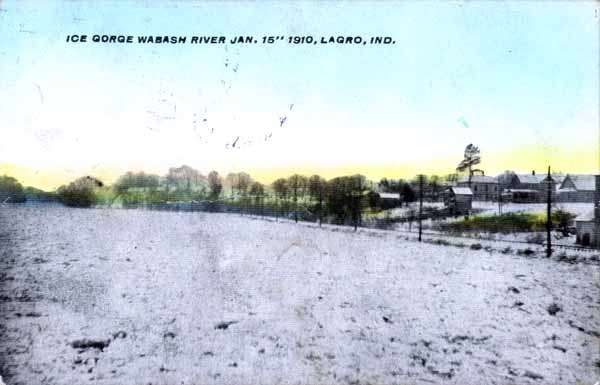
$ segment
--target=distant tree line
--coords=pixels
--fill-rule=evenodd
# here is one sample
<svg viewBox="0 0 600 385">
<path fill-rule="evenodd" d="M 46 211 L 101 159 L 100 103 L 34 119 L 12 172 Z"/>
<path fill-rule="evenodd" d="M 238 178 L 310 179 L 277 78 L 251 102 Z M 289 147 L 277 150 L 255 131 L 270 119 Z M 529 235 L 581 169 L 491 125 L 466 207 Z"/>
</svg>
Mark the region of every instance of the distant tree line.
<svg viewBox="0 0 600 385">
<path fill-rule="evenodd" d="M 22 185 L 15 178 L 5 175 L 0 177 L 0 203 L 21 203 L 26 201 L 25 191 Z"/>
<path fill-rule="evenodd" d="M 96 203 L 96 189 L 103 187 L 103 183 L 99 180 L 90 176 L 86 176 L 77 179 L 65 186 L 61 186 L 57 191 L 57 194 L 59 201 L 67 206 L 74 207 L 89 207 Z"/>
<path fill-rule="evenodd" d="M 374 185 L 361 175 L 344 176 L 327 180 L 318 175 L 307 176 L 296 174 L 286 178 L 279 178 L 269 185 L 253 180 L 249 174 L 243 172 L 230 173 L 223 177 L 216 171 L 211 171 L 207 177 L 187 165 L 177 168 L 171 168 L 165 177 L 143 172 L 127 172 L 119 177 L 112 186 L 106 186 L 99 180 L 91 176 L 79 178 L 57 190 L 58 199 L 65 205 L 73 207 L 89 207 L 93 205 L 132 205 L 157 204 L 173 202 L 204 202 L 212 203 L 212 207 L 231 210 L 244 214 L 268 215 L 298 220 L 311 220 L 360 225 L 364 210 L 379 210 L 379 195 L 373 189 Z"/>
<path fill-rule="evenodd" d="M 417 198 L 419 190 L 419 182 L 417 177 L 411 180 L 396 179 L 398 180 L 384 178 L 379 181 L 379 187 L 382 192 L 393 193 L 398 193 L 401 203 L 407 203 L 414 202 Z M 423 176 L 423 193 L 426 200 L 431 201 L 439 201 L 443 198 L 444 184 L 448 182 L 454 182 L 458 179 L 458 174 L 451 174 L 443 177 L 437 175 Z"/>
<path fill-rule="evenodd" d="M 5 176 L 0 176 L 0 204 L 13 203 L 23 203 L 27 201 L 38 202 L 43 202 L 56 201 L 57 197 L 55 193 L 43 191 L 43 190 L 32 187 L 23 187 L 21 183 L 16 178 L 4 175 Z"/>
<path fill-rule="evenodd" d="M 243 214 L 262 215 L 292 219 L 296 221 L 303 220 L 360 226 L 365 217 L 397 205 L 413 202 L 418 198 L 419 186 L 415 180 L 391 179 L 383 178 L 377 183 L 370 182 L 362 175 L 339 176 L 328 180 L 318 175 L 307 176 L 296 174 L 277 179 L 270 184 L 264 184 L 253 179 L 249 174 L 242 172 L 232 173 L 222 176 L 216 171 L 211 171 L 206 176 L 190 166 L 171 167 L 164 176 L 150 173 L 129 171 L 120 176 L 110 187 L 91 176 L 83 177 L 59 188 L 57 194 L 59 200 L 67 206 L 78 207 L 89 207 L 93 205 L 104 205 L 120 207 L 136 207 L 147 205 L 173 204 L 179 202 L 195 202 L 213 211 L 231 211 Z M 436 176 L 425 178 L 424 193 L 430 199 L 436 199 L 442 191 L 443 181 L 449 179 Z M 382 199 L 379 192 L 398 193 L 398 202 L 390 204 L 389 199 Z"/>
</svg>

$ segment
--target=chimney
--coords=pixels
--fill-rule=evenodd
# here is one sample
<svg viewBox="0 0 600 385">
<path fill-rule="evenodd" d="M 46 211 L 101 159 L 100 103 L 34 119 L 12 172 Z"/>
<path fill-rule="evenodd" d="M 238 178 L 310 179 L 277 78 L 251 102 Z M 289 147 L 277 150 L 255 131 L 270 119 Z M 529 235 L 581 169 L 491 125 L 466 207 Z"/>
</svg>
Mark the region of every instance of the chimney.
<svg viewBox="0 0 600 385">
<path fill-rule="evenodd" d="M 536 176 L 534 175 L 536 175 L 535 170 L 532 170 L 532 175 Z"/>
</svg>

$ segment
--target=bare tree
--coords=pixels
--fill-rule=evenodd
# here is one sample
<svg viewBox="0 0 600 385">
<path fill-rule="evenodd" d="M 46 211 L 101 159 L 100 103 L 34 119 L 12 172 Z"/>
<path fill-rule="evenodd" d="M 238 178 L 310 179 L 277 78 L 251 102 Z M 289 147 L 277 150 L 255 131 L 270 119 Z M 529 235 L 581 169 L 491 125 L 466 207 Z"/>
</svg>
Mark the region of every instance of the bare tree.
<svg viewBox="0 0 600 385">
<path fill-rule="evenodd" d="M 208 176 L 210 191 L 210 195 L 211 199 L 216 200 L 217 200 L 221 192 L 222 188 L 222 179 L 219 175 L 217 171 L 211 171 Z"/>
<path fill-rule="evenodd" d="M 326 180 L 322 178 L 318 175 L 314 175 L 309 178 L 308 183 L 308 187 L 311 198 L 317 202 L 317 207 L 319 226 L 323 225 L 322 224 L 323 210 L 323 204 L 325 196 Z"/>
<path fill-rule="evenodd" d="M 255 209 L 257 205 L 262 217 L 263 211 L 263 205 L 262 205 L 265 193 L 265 190 L 263 185 L 259 182 L 253 182 L 250 188 L 250 195 L 254 197 L 254 199 Z"/>
<path fill-rule="evenodd" d="M 279 178 L 272 183 L 272 187 L 275 194 L 277 203 L 279 203 L 282 199 L 284 203 L 284 207 L 287 202 L 288 195 L 289 193 L 289 189 L 287 180 L 283 178 Z M 278 210 L 276 210 L 276 217 L 278 214 Z"/>
<path fill-rule="evenodd" d="M 288 182 L 294 203 L 294 216 L 295 222 L 298 222 L 298 198 L 303 196 L 305 192 L 305 189 L 307 185 L 307 178 L 304 176 L 295 174 L 288 178 Z"/>
</svg>

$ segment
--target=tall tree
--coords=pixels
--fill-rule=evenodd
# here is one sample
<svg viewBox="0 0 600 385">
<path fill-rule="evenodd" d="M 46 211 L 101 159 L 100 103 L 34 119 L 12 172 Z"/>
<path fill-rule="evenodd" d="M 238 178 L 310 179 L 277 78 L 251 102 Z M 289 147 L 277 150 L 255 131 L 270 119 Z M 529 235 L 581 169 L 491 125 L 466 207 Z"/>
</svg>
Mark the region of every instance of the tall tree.
<svg viewBox="0 0 600 385">
<path fill-rule="evenodd" d="M 209 185 L 210 191 L 210 197 L 213 201 L 214 200 L 218 199 L 222 190 L 222 179 L 218 173 L 217 171 L 211 171 L 208 176 Z"/>
<path fill-rule="evenodd" d="M 60 201 L 67 206 L 76 207 L 90 207 L 97 202 L 96 188 L 103 187 L 103 183 L 97 178 L 89 176 L 85 176 L 77 179 L 65 186 L 61 186 L 57 191 L 57 195 Z"/>
<path fill-rule="evenodd" d="M 174 185 L 177 187 L 182 184 L 183 184 L 188 192 L 191 191 L 192 182 L 198 182 L 203 176 L 196 170 L 191 167 L 186 165 L 182 165 L 181 167 L 173 167 L 169 168 L 166 178 L 168 186 Z"/>
<path fill-rule="evenodd" d="M 432 176 L 428 178 L 428 186 L 431 193 L 431 197 L 434 201 L 438 201 L 438 196 L 441 189 L 441 178 L 437 175 L 432 175 Z"/>
<path fill-rule="evenodd" d="M 26 197 L 22 185 L 18 181 L 18 180 L 12 177 L 4 175 L 5 176 L 0 176 L 0 204 L 5 202 L 8 203 L 22 203 L 26 201 Z"/>
<path fill-rule="evenodd" d="M 258 207 L 261 214 L 262 216 L 263 210 L 263 205 L 262 205 L 265 193 L 265 190 L 263 185 L 259 182 L 253 182 L 250 188 L 250 195 L 254 198 L 254 202 L 255 208 Z"/>
<path fill-rule="evenodd" d="M 323 204 L 325 196 L 326 180 L 318 175 L 314 175 L 309 178 L 308 182 L 308 186 L 309 194 L 313 200 L 317 202 L 316 206 L 318 215 L 319 226 L 323 225 L 322 224 L 323 214 Z"/>
<path fill-rule="evenodd" d="M 352 207 L 354 222 L 354 227 L 356 231 L 358 226 L 362 226 L 362 212 L 365 205 L 365 201 L 366 195 L 364 195 L 368 192 L 367 179 L 362 175 L 358 174 L 351 177 L 351 187 L 352 203 Z"/>
<path fill-rule="evenodd" d="M 245 196 L 252 182 L 252 179 L 249 174 L 242 172 L 241 172 L 237 174 L 236 183 L 236 188 L 241 195 Z"/>
<path fill-rule="evenodd" d="M 410 184 L 402 181 L 401 184 L 401 194 L 403 198 L 405 203 L 407 204 L 416 200 L 416 195 L 415 191 L 411 186 Z"/>
<path fill-rule="evenodd" d="M 294 214 L 295 222 L 298 222 L 298 199 L 304 196 L 305 190 L 307 186 L 307 178 L 304 176 L 295 174 L 288 178 L 288 184 L 290 188 L 291 193 L 294 204 Z"/>
<path fill-rule="evenodd" d="M 272 183 L 272 188 L 275 194 L 276 200 L 278 203 L 282 200 L 284 204 L 281 206 L 285 207 L 286 206 L 289 193 L 289 189 L 287 180 L 283 178 L 279 178 Z M 277 216 L 277 212 L 276 210 L 276 214 Z"/>
<path fill-rule="evenodd" d="M 229 187 L 230 187 L 231 193 L 231 197 L 233 200 L 235 193 L 234 195 L 234 191 L 237 186 L 238 174 L 236 173 L 231 172 L 229 173 L 228 173 L 225 179 L 225 184 Z"/>
</svg>

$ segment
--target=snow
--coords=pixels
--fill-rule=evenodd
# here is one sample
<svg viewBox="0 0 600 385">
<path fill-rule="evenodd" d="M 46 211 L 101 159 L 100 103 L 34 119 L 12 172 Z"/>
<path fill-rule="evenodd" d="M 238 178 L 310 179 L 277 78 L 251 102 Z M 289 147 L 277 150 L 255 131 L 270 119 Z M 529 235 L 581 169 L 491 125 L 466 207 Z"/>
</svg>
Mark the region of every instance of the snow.
<svg viewBox="0 0 600 385">
<path fill-rule="evenodd" d="M 498 252 L 412 242 L 393 232 L 364 230 L 353 233 L 349 228 L 290 223 L 219 214 L 13 206 L 0 209 L 0 315 L 0 373 L 8 384 L 222 384 L 443 383 L 447 384 L 516 383 L 522 384 L 593 383 L 598 379 L 600 324 L 600 273 L 597 264 L 569 264 L 534 256 L 528 258 Z M 72 347 L 74 341 L 107 341 L 105 349 Z M 555 302 L 562 310 L 552 316 L 546 309 Z"/>
<path fill-rule="evenodd" d="M 457 195 L 473 195 L 471 189 L 468 187 L 451 187 L 452 191 Z"/>
<path fill-rule="evenodd" d="M 503 203 L 501 207 L 502 213 L 517 212 L 546 213 L 547 207 L 547 203 Z M 556 210 L 561 209 L 572 213 L 578 216 L 593 210 L 593 203 L 556 203 L 552 205 L 552 210 Z M 475 209 L 479 209 L 487 213 L 498 213 L 498 202 L 480 201 L 473 201 L 472 206 Z"/>
</svg>

